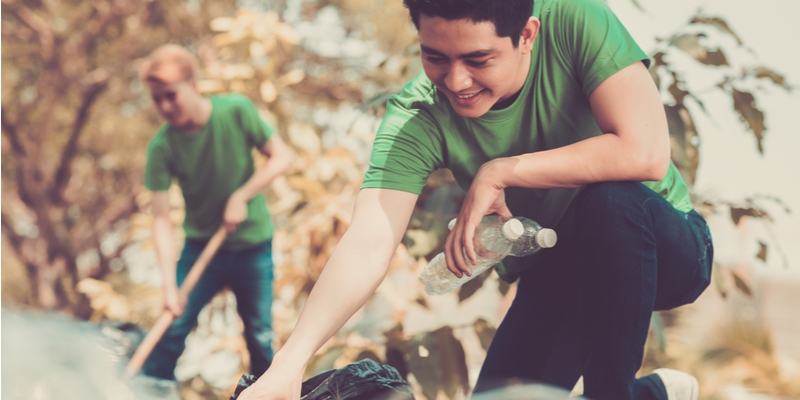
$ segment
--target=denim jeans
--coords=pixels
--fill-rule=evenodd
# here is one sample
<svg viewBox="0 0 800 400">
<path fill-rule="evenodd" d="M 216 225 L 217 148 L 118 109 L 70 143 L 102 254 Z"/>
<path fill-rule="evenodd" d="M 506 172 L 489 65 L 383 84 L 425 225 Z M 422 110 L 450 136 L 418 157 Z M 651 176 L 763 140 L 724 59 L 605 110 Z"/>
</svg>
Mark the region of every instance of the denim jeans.
<svg viewBox="0 0 800 400">
<path fill-rule="evenodd" d="M 220 250 L 211 261 L 189 297 L 183 312 L 172 324 L 159 342 L 142 368 L 142 372 L 148 375 L 164 379 L 175 380 L 174 370 L 178 359 L 185 348 L 185 339 L 197 323 L 197 317 L 203 307 L 225 286 L 229 287 L 236 296 L 238 312 L 244 323 L 244 336 L 250 356 L 250 372 L 259 376 L 269 367 L 272 357 L 271 340 L 273 335 L 271 319 L 273 269 L 271 241 L 250 248 L 239 250 Z M 187 240 L 177 265 L 177 282 L 180 286 L 207 243 L 203 241 Z"/>
<path fill-rule="evenodd" d="M 582 374 L 584 378 L 584 396 L 596 400 L 656 399 L 667 400 L 664 385 L 656 374 L 637 379 L 635 375 L 641 364 L 652 312 L 674 308 L 694 301 L 709 284 L 713 254 L 710 232 L 703 218 L 694 211 L 682 213 L 659 195 L 640 183 L 630 182 L 608 182 L 589 185 L 576 197 L 571 216 L 557 226 L 559 237 L 555 248 L 543 250 L 525 259 L 531 266 L 521 275 L 516 296 L 489 349 L 474 392 L 486 391 L 512 382 L 546 383 L 570 390 Z"/>
</svg>

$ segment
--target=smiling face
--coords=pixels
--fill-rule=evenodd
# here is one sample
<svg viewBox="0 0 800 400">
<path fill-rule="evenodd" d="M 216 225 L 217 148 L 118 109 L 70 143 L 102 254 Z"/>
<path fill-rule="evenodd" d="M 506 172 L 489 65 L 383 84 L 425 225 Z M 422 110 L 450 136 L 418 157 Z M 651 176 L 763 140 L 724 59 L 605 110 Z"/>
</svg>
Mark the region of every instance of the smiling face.
<svg viewBox="0 0 800 400">
<path fill-rule="evenodd" d="M 530 53 L 539 25 L 538 19 L 531 17 L 523 31 L 518 46 L 514 47 L 510 37 L 499 37 L 492 22 L 473 22 L 467 19 L 449 20 L 439 17 L 421 15 L 419 23 L 419 34 L 422 63 L 426 75 L 439 90 L 444 93 L 457 113 L 463 117 L 477 118 L 483 115 L 498 103 L 511 98 L 523 88 L 530 66 Z"/>
</svg>

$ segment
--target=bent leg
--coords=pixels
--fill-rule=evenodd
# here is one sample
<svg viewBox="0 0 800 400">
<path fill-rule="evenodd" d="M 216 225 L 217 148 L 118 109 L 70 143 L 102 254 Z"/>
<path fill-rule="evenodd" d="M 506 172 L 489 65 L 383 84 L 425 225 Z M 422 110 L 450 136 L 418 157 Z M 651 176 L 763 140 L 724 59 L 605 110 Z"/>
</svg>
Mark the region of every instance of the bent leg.
<svg viewBox="0 0 800 400">
<path fill-rule="evenodd" d="M 696 216 L 675 210 L 666 200 L 640 183 L 630 182 L 606 182 L 587 186 L 576 200 L 575 229 L 577 253 L 581 270 L 581 285 L 585 294 L 581 357 L 583 362 L 585 395 L 594 399 L 633 399 L 635 390 L 638 398 L 662 398 L 660 389 L 642 390 L 655 387 L 646 379 L 636 383 L 634 377 L 641 364 L 652 312 L 660 306 L 680 305 L 693 300 L 709 283 L 703 278 L 710 238 L 706 241 Z"/>
</svg>

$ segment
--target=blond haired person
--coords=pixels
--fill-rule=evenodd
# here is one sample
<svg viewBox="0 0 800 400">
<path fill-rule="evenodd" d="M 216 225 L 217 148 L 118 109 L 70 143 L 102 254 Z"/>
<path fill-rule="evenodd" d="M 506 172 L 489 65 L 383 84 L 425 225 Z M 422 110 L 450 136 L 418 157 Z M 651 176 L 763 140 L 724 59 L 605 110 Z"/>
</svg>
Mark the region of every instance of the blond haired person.
<svg viewBox="0 0 800 400">
<path fill-rule="evenodd" d="M 262 192 L 274 178 L 285 171 L 291 160 L 290 152 L 272 127 L 262 120 L 251 102 L 243 96 L 235 94 L 205 97 L 197 89 L 197 60 L 188 50 L 176 45 L 165 45 L 155 50 L 141 65 L 140 76 L 147 86 L 158 112 L 166 121 L 149 143 L 145 181 L 146 188 L 153 192 L 152 203 L 155 245 L 164 281 L 164 307 L 177 317 L 142 368 L 145 374 L 165 379 L 175 379 L 174 370 L 178 358 L 185 348 L 185 339 L 196 323 L 199 312 L 223 287 L 228 287 L 236 294 L 238 311 L 244 323 L 244 334 L 250 355 L 251 373 L 262 374 L 269 366 L 272 358 L 271 341 L 272 268 L 271 243 L 273 228 Z M 188 299 L 179 299 L 178 289 L 210 237 L 223 223 L 230 233 Z M 179 258 L 175 256 L 167 190 L 176 178 L 185 199 L 186 213 L 183 225 L 186 241 Z M 252 153 L 254 148 L 270 158 L 256 170 Z"/>
</svg>

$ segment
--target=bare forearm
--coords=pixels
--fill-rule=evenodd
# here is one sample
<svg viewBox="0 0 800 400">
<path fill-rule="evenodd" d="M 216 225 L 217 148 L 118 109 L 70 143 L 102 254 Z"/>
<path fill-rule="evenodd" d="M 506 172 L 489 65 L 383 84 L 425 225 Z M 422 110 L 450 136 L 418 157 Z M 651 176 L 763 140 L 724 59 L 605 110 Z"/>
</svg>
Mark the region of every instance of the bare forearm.
<svg viewBox="0 0 800 400">
<path fill-rule="evenodd" d="M 262 167 L 258 168 L 248 181 L 233 194 L 240 196 L 244 201 L 248 201 L 267 188 L 268 185 L 279 175 L 286 171 L 290 164 L 292 158 L 287 154 L 282 154 L 271 157 Z"/>
<path fill-rule="evenodd" d="M 642 150 L 639 146 L 629 144 L 614 134 L 604 134 L 556 149 L 521 155 L 497 160 L 496 166 L 490 166 L 497 169 L 495 176 L 501 177 L 504 187 L 550 188 L 561 188 L 578 187 L 597 182 L 610 181 L 639 181 L 660 180 L 664 175 L 669 162 L 668 153 L 662 154 Z"/>
<path fill-rule="evenodd" d="M 383 189 L 362 189 L 358 196 L 351 224 L 334 251 L 312 291 L 295 328 L 287 342 L 276 355 L 274 364 L 278 369 L 303 370 L 309 359 L 369 298 L 385 276 L 390 260 L 404 233 L 417 198 L 415 194 Z"/>
<path fill-rule="evenodd" d="M 342 327 L 347 320 L 366 302 L 385 277 L 392 252 L 371 250 L 375 247 L 367 241 L 346 234 L 337 246 L 313 289 L 290 338 L 278 354 L 278 357 L 286 355 L 291 357 L 290 364 L 297 368 L 302 368 L 319 348 Z"/>
<path fill-rule="evenodd" d="M 177 261 L 175 252 L 173 232 L 172 231 L 172 223 L 166 218 L 155 218 L 153 229 L 153 237 L 159 265 L 162 272 L 165 287 L 176 287 L 176 265 Z"/>
</svg>

